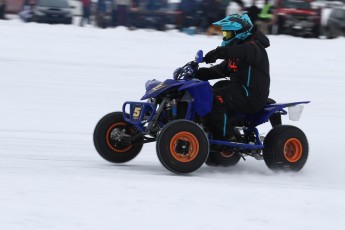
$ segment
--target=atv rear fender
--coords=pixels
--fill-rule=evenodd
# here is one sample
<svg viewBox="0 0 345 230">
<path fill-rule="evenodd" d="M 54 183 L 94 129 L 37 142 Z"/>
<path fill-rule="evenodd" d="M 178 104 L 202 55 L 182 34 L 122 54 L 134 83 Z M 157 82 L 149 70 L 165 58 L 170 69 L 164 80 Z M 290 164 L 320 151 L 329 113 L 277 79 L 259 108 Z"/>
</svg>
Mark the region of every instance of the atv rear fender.
<svg viewBox="0 0 345 230">
<path fill-rule="evenodd" d="M 307 104 L 311 102 L 309 101 L 300 101 L 302 102 L 282 103 L 278 103 L 270 104 L 266 105 L 262 111 L 254 115 L 253 116 L 251 120 L 250 125 L 251 127 L 255 127 L 266 122 L 270 119 L 270 121 L 273 127 L 274 126 L 282 124 L 281 119 L 281 115 L 285 115 L 288 113 L 287 112 L 284 108 L 295 106 L 301 104 Z"/>
</svg>

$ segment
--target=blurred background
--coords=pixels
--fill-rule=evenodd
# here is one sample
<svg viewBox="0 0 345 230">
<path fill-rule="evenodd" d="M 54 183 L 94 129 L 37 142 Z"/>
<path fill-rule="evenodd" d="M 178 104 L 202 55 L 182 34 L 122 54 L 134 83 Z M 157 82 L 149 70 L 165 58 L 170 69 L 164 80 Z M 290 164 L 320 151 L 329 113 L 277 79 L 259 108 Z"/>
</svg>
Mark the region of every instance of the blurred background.
<svg viewBox="0 0 345 230">
<path fill-rule="evenodd" d="M 300 37 L 327 38 L 329 39 L 345 35 L 345 0 L 226 0 L 0 0 L 0 20 L 10 20 L 18 17 L 25 23 L 35 22 L 40 23 L 58 23 L 97 27 L 104 29 L 124 26 L 131 30 L 142 28 L 164 31 L 174 29 L 191 35 L 198 34 L 215 35 L 221 33 L 217 28 L 213 27 L 212 23 L 221 19 L 230 14 L 237 13 L 248 13 L 254 23 L 268 35 L 287 34 Z"/>
</svg>

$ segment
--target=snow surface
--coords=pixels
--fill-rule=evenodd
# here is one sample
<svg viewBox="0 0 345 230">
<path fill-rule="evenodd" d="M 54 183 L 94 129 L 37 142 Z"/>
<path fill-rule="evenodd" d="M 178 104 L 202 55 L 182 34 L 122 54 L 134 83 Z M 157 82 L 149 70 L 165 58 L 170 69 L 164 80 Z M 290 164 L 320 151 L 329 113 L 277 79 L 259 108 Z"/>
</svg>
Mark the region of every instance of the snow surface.
<svg viewBox="0 0 345 230">
<path fill-rule="evenodd" d="M 139 100 L 144 93 L 144 85 L 147 80 L 154 78 L 161 80 L 171 77 L 173 70 L 191 60 L 198 49 L 209 51 L 221 43 L 220 37 L 190 36 L 173 31 L 159 32 L 145 30 L 129 31 L 125 28 L 103 30 L 92 27 L 82 28 L 75 26 L 36 24 L 32 23 L 26 24 L 16 20 L 0 21 L 0 185 L 0 230 L 75 229 L 251 229 L 305 230 L 310 229 L 344 229 L 345 197 L 345 156 L 343 151 L 345 106 L 345 39 L 306 39 L 288 36 L 270 36 L 271 46 L 268 51 L 271 62 L 271 97 L 280 102 L 311 100 L 310 104 L 306 105 L 300 121 L 293 122 L 284 117 L 283 123 L 296 125 L 305 132 L 309 140 L 310 156 L 304 169 L 297 173 L 278 174 L 270 171 L 263 162 L 250 158 L 231 168 L 218 168 L 203 166 L 197 171 L 187 176 L 176 175 L 168 171 L 160 164 L 155 152 L 155 143 L 147 144 L 137 158 L 125 164 L 118 165 L 107 162 L 100 157 L 94 148 L 92 137 L 94 127 L 100 118 L 110 112 L 121 110 L 123 101 Z M 271 127 L 266 123 L 259 131 L 266 133 Z"/>
</svg>

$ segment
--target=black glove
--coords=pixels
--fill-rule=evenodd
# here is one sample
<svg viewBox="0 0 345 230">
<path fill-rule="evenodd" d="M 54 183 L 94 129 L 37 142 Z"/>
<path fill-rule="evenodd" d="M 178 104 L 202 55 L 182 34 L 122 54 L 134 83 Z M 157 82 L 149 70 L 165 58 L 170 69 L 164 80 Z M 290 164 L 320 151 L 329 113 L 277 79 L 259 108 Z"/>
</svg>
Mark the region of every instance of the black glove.
<svg viewBox="0 0 345 230">
<path fill-rule="evenodd" d="M 210 75 L 209 68 L 199 68 L 196 72 L 195 70 L 194 77 L 196 78 L 203 81 L 207 81 L 208 80 Z"/>
<path fill-rule="evenodd" d="M 218 58 L 217 52 L 215 48 L 214 50 L 209 51 L 204 57 L 204 61 L 208 64 L 209 63 L 214 63 Z"/>
</svg>

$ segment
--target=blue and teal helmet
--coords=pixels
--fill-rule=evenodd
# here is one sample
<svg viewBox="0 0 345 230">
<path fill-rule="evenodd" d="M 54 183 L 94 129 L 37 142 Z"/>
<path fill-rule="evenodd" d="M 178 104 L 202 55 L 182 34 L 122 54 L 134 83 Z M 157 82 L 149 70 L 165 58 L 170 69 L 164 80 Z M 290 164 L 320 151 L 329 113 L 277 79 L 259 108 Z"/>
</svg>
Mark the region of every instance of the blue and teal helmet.
<svg viewBox="0 0 345 230">
<path fill-rule="evenodd" d="M 252 34 L 253 25 L 248 15 L 246 14 L 241 15 L 237 14 L 233 14 L 228 16 L 221 20 L 214 23 L 213 24 L 213 25 L 218 26 L 220 26 L 222 31 L 225 32 L 231 32 L 228 35 L 223 37 L 223 41 L 221 45 L 224 46 L 233 46 L 243 42 L 247 40 Z"/>
</svg>

